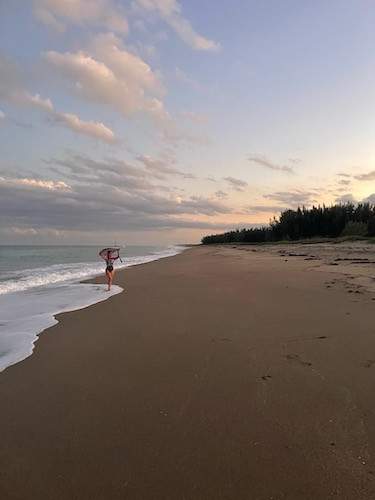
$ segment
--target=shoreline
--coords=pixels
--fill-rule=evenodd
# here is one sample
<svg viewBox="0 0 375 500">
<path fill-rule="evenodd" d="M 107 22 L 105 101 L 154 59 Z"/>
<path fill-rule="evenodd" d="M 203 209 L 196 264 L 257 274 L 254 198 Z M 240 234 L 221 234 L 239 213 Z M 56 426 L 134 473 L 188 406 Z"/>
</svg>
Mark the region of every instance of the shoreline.
<svg viewBox="0 0 375 500">
<path fill-rule="evenodd" d="M 254 252 L 237 249 L 200 246 L 190 248 L 175 256 L 128 268 L 116 274 L 116 283 L 127 291 L 85 309 L 56 315 L 59 323 L 41 334 L 32 356 L 0 373 L 1 427 L 4 435 L 0 449 L 0 495 L 1 499 L 112 500 L 116 499 L 185 500 L 250 499 L 326 500 L 331 497 L 369 500 L 375 497 L 375 404 L 372 397 L 375 363 L 375 339 L 373 333 L 373 293 L 364 289 L 361 294 L 350 293 L 334 269 L 310 270 L 318 263 L 265 251 Z"/>
<path fill-rule="evenodd" d="M 58 323 L 57 317 L 65 313 L 84 309 L 103 301 L 107 300 L 114 295 L 120 293 L 124 290 L 115 284 L 109 294 L 106 289 L 105 280 L 100 280 L 104 272 L 91 270 L 87 277 L 80 279 L 59 280 L 42 285 L 18 290 L 10 293 L 0 294 L 0 374 L 9 367 L 22 361 L 33 354 L 34 348 L 42 333 Z M 125 257 L 126 264 L 121 263 L 120 267 L 115 270 L 119 272 L 125 269 L 171 256 L 176 255 L 176 248 L 180 247 L 177 253 L 184 251 L 182 246 L 175 245 L 154 254 Z M 49 268 L 42 268 L 44 274 L 48 273 Z M 92 265 L 98 267 L 98 263 L 94 261 Z"/>
</svg>

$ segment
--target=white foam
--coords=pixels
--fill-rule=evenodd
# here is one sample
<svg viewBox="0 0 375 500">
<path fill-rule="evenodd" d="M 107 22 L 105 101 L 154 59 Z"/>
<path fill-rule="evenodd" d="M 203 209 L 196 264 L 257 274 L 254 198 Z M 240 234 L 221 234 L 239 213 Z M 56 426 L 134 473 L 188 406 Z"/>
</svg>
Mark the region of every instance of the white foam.
<svg viewBox="0 0 375 500">
<path fill-rule="evenodd" d="M 69 264 L 58 264 L 37 268 L 19 270 L 3 274 L 0 283 L 0 295 L 28 290 L 37 287 L 68 282 L 75 282 L 80 281 L 102 274 L 104 270 L 103 261 L 86 263 L 84 262 Z M 162 258 L 175 255 L 184 249 L 180 247 L 172 246 L 165 250 L 148 255 L 140 256 L 125 257 L 123 263 L 117 261 L 115 267 L 116 270 L 139 264 L 145 263 Z"/>
<path fill-rule="evenodd" d="M 55 315 L 59 313 L 80 309 L 104 300 L 122 291 L 122 287 L 114 286 L 108 293 L 106 285 L 90 284 L 71 284 L 52 287 L 46 287 L 31 291 L 30 290 L 8 295 L 2 297 L 0 303 L 0 371 L 11 365 L 16 363 L 31 355 L 39 333 L 57 323 Z"/>
</svg>

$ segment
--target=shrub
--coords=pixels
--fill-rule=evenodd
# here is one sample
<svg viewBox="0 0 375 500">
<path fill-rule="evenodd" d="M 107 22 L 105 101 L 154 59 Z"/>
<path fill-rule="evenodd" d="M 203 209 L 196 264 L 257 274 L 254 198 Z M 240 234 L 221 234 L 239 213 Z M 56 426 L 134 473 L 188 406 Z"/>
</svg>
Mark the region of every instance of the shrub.
<svg viewBox="0 0 375 500">
<path fill-rule="evenodd" d="M 375 236 L 375 215 L 374 215 L 368 220 L 367 227 L 367 235 L 370 236 Z"/>
<path fill-rule="evenodd" d="M 364 222 L 348 221 L 350 222 L 347 222 L 342 232 L 342 236 L 364 236 L 367 234 L 368 230 L 368 225 Z"/>
<path fill-rule="evenodd" d="M 346 236 L 375 236 L 375 205 L 367 202 L 357 204 L 349 203 L 326 206 L 314 206 L 309 209 L 302 207 L 295 210 L 290 209 L 282 212 L 279 217 L 272 220 L 268 226 L 264 227 L 237 230 L 221 234 L 206 236 L 202 239 L 202 244 L 227 243 L 251 243 L 308 239 L 316 237 L 324 237 L 335 238 L 341 235 Z"/>
</svg>

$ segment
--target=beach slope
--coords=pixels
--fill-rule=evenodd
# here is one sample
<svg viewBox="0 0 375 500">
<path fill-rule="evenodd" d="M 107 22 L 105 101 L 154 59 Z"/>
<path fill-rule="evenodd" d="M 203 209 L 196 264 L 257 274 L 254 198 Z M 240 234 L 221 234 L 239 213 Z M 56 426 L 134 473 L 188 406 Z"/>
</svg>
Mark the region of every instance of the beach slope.
<svg viewBox="0 0 375 500">
<path fill-rule="evenodd" d="M 334 270 L 314 271 L 312 261 L 249 248 L 196 247 L 182 254 L 119 272 L 115 279 L 126 291 L 87 309 L 60 315 L 58 324 L 41 335 L 32 356 L 0 373 L 0 499 L 5 500 L 199 500 L 286 499 L 290 500 L 375 499 L 375 363 L 374 296 L 370 291 L 350 292 Z"/>
</svg>

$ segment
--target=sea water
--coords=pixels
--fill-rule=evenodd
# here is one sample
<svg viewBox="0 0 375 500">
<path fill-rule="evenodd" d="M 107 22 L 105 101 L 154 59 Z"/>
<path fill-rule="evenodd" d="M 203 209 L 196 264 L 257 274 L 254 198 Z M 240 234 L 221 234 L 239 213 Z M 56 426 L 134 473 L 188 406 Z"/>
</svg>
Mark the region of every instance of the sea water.
<svg viewBox="0 0 375 500">
<path fill-rule="evenodd" d="M 77 310 L 107 299 L 123 290 L 115 284 L 108 293 L 106 285 L 79 283 L 81 281 L 104 273 L 105 263 L 98 255 L 99 248 L 92 246 L 0 246 L 0 371 L 24 359 L 32 354 L 34 344 L 40 332 L 56 323 L 55 315 L 62 312 Z M 122 262 L 116 261 L 115 270 L 149 262 L 162 258 L 175 255 L 184 249 L 180 246 L 161 247 L 157 246 L 128 246 L 121 251 Z"/>
</svg>

